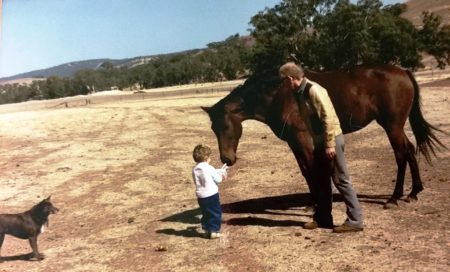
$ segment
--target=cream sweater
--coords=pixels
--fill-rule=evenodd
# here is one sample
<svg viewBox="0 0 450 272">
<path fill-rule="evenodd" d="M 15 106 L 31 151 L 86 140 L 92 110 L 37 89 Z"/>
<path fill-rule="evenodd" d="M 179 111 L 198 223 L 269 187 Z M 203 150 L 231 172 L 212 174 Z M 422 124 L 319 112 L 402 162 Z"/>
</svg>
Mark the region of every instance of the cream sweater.
<svg viewBox="0 0 450 272">
<path fill-rule="evenodd" d="M 205 198 L 213 195 L 218 193 L 218 188 L 217 184 L 222 182 L 222 175 L 220 175 L 218 169 L 216 169 L 212 166 L 206 162 L 200 162 L 193 168 L 192 172 L 194 183 L 196 187 L 196 194 L 198 198 Z"/>
<path fill-rule="evenodd" d="M 298 93 L 298 99 L 300 111 L 304 119 L 313 138 L 315 147 L 323 147 L 327 148 L 336 146 L 335 137 L 342 134 L 340 123 L 332 103 L 325 88 L 324 88 L 317 83 L 309 80 L 305 77 L 302 81 Z M 307 82 L 312 85 L 309 90 L 309 98 L 305 98 L 304 93 Z"/>
</svg>

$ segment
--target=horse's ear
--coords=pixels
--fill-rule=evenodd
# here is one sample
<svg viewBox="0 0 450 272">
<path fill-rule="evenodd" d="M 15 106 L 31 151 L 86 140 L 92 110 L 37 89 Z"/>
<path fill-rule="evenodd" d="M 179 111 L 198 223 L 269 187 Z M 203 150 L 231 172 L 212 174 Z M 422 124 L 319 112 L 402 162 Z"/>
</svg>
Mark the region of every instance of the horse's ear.
<svg viewBox="0 0 450 272">
<path fill-rule="evenodd" d="M 212 107 L 205 107 L 201 106 L 201 109 L 205 111 L 206 113 L 210 113 L 209 112 L 211 108 Z"/>
</svg>

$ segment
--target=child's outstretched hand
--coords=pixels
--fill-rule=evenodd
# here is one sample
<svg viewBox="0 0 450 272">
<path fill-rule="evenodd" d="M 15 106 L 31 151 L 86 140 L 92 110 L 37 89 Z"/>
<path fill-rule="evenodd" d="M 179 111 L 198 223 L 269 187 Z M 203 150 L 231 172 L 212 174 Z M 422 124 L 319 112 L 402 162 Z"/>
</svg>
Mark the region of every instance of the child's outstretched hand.
<svg viewBox="0 0 450 272">
<path fill-rule="evenodd" d="M 228 168 L 230 168 L 226 165 L 228 164 L 224 164 L 220 169 L 218 169 L 223 178 L 223 179 L 227 179 L 228 173 Z"/>
<path fill-rule="evenodd" d="M 226 172 L 228 172 L 229 166 L 228 168 L 227 164 L 225 164 L 220 168 Z"/>
</svg>

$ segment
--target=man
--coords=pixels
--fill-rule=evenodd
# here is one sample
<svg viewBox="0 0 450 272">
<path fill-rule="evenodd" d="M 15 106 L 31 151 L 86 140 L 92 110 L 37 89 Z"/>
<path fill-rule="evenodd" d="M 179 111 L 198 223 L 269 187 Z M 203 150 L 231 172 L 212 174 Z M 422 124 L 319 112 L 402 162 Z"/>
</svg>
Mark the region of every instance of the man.
<svg viewBox="0 0 450 272">
<path fill-rule="evenodd" d="M 309 132 L 313 138 L 314 148 L 313 185 L 317 195 L 312 197 L 317 201 L 317 206 L 313 217 L 313 221 L 305 223 L 304 229 L 327 228 L 333 228 L 333 232 L 339 233 L 363 231 L 362 210 L 356 194 L 351 184 L 344 155 L 344 138 L 336 112 L 326 90 L 317 83 L 309 80 L 305 77 L 302 67 L 290 61 L 279 68 L 279 75 L 283 81 L 283 87 L 287 88 L 293 91 L 297 99 L 299 107 L 300 113 L 307 125 Z M 334 227 L 332 215 L 332 197 L 330 177 L 343 198 L 346 205 L 346 210 L 347 218 L 342 225 Z"/>
</svg>

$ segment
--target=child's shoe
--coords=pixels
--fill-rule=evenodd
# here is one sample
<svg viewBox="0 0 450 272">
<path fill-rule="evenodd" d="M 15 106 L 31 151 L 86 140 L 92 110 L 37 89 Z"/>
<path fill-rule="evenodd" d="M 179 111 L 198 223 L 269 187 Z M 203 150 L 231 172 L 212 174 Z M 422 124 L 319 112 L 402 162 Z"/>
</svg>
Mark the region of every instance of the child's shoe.
<svg viewBox="0 0 450 272">
<path fill-rule="evenodd" d="M 221 237 L 220 233 L 218 232 L 211 232 L 209 236 L 209 239 L 217 239 Z"/>
</svg>

